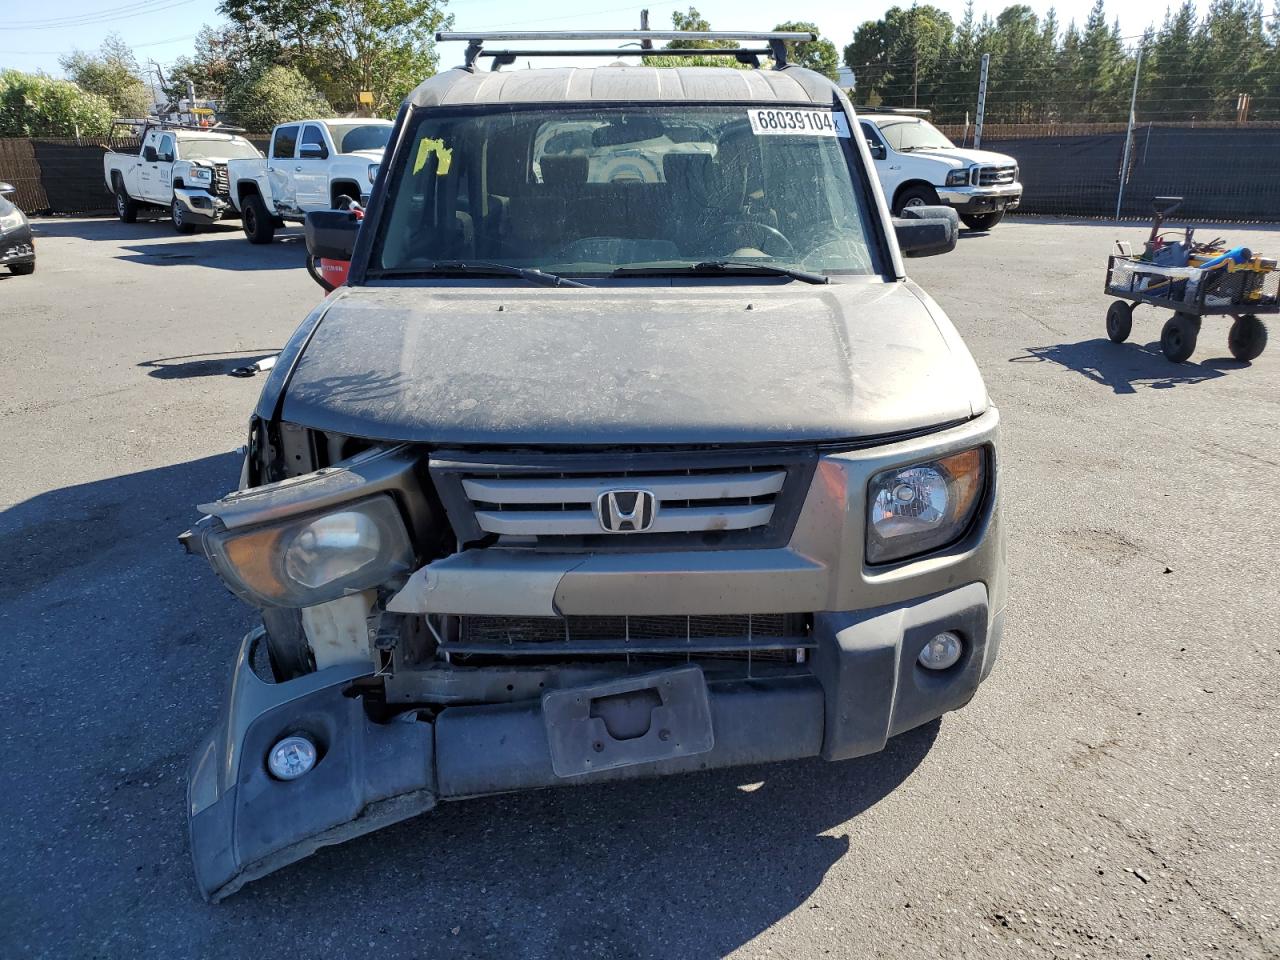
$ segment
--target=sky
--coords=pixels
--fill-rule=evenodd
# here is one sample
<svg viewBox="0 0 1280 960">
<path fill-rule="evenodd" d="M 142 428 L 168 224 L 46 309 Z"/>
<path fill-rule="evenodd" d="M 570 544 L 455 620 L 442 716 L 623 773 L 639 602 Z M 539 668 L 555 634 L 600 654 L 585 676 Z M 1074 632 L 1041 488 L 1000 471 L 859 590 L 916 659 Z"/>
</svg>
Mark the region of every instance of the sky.
<svg viewBox="0 0 1280 960">
<path fill-rule="evenodd" d="M 119 33 L 134 49 L 141 64 L 153 59 L 167 67 L 173 60 L 192 51 L 195 34 L 204 23 L 218 23 L 217 0 L 0 0 L 0 67 L 62 75 L 58 57 L 75 49 L 94 50 L 110 32 Z M 688 8 L 690 2 L 628 4 L 626 0 L 558 0 L 540 7 L 525 0 L 454 0 L 445 8 L 455 15 L 455 30 L 638 29 L 640 9 L 648 7 L 652 29 L 670 29 L 671 12 Z M 760 0 L 695 0 L 694 4 L 715 29 L 769 29 L 785 18 L 815 21 L 824 35 L 843 48 L 861 22 L 879 17 L 894 2 L 908 6 L 907 0 L 808 0 L 795 5 Z M 1166 0 L 1108 0 L 1109 16 L 1119 16 L 1123 35 L 1139 35 L 1147 24 L 1161 22 L 1167 5 Z M 1053 5 L 1063 26 L 1071 19 L 1082 24 L 1094 0 L 1027 0 L 1039 15 Z M 462 44 L 441 44 L 441 66 L 450 67 L 461 61 Z M 995 15 L 1013 0 L 975 0 L 975 12 Z M 959 20 L 965 0 L 930 0 Z"/>
</svg>

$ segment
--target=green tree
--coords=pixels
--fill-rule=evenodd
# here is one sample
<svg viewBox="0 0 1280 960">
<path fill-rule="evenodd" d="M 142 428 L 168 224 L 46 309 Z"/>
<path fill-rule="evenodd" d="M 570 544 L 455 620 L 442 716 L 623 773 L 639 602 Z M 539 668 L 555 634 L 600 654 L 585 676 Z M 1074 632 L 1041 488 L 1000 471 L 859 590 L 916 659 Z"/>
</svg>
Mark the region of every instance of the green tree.
<svg viewBox="0 0 1280 960">
<path fill-rule="evenodd" d="M 11 70 L 0 70 L 0 137 L 45 136 L 49 137 L 106 136 L 114 116 L 112 106 L 104 97 L 86 91 L 70 81 Z"/>
<path fill-rule="evenodd" d="M 254 74 L 240 75 L 234 78 L 226 92 L 226 111 L 235 122 L 252 131 L 264 132 L 283 122 L 330 115 L 334 111 L 324 98 L 296 68 L 275 65 L 267 67 Z"/>
<path fill-rule="evenodd" d="M 898 7 L 890 8 L 881 20 L 866 22 L 855 31 L 853 42 L 844 48 L 845 63 L 857 73 L 860 97 L 875 95 L 884 103 L 894 106 L 917 106 L 936 98 L 943 82 L 942 65 L 948 58 L 955 28 L 949 13 L 926 3 L 905 9 Z"/>
<path fill-rule="evenodd" d="M 403 97 L 415 86 L 435 73 L 439 62 L 433 39 L 435 31 L 447 28 L 453 21 L 443 10 L 444 0 L 221 0 L 220 9 L 239 29 L 261 31 L 278 48 L 277 64 L 294 67 L 345 113 L 357 109 L 359 92 L 368 91 L 374 95 L 374 112 L 385 115 L 394 113 Z"/>
<path fill-rule="evenodd" d="M 834 44 L 821 36 L 816 23 L 800 21 L 791 21 L 774 26 L 774 31 L 785 32 L 810 32 L 818 36 L 817 41 L 786 42 L 788 62 L 813 70 L 826 76 L 833 81 L 837 78 L 837 69 L 839 65 L 839 55 Z"/>
<path fill-rule="evenodd" d="M 146 117 L 151 111 L 154 99 L 147 83 L 141 78 L 140 69 L 132 50 L 119 35 L 111 34 L 103 42 L 97 53 L 89 53 L 77 50 L 60 58 L 60 64 L 70 80 L 85 90 L 105 98 L 118 115 L 129 117 Z"/>
<path fill-rule="evenodd" d="M 745 67 L 731 57 L 721 56 L 711 56 L 667 55 L 655 54 L 642 58 L 645 65 L 657 67 Z M 684 12 L 672 11 L 672 29 L 684 32 L 708 32 L 713 28 L 696 8 L 690 7 Z M 729 49 L 739 46 L 732 40 L 674 39 L 666 44 L 665 49 Z"/>
</svg>

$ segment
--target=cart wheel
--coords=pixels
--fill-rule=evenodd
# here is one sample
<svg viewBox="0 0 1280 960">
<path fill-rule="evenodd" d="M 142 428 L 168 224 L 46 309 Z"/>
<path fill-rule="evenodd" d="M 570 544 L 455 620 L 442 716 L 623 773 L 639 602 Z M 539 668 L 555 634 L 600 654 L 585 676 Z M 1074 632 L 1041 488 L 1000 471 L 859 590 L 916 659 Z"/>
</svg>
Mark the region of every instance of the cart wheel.
<svg viewBox="0 0 1280 960">
<path fill-rule="evenodd" d="M 1188 359 L 1195 350 L 1199 325 L 1197 317 L 1184 313 L 1175 313 L 1164 325 L 1161 335 L 1161 346 L 1166 358 L 1175 363 L 1180 363 Z"/>
<path fill-rule="evenodd" d="M 1235 318 L 1228 335 L 1228 346 L 1231 353 L 1237 360 L 1249 362 L 1257 358 L 1266 347 L 1268 336 L 1266 326 L 1256 315 L 1242 315 Z"/>
<path fill-rule="evenodd" d="M 1127 302 L 1118 300 L 1111 304 L 1107 311 L 1106 326 L 1108 336 L 1113 342 L 1121 343 L 1127 340 L 1130 335 L 1132 327 L 1132 308 Z"/>
</svg>

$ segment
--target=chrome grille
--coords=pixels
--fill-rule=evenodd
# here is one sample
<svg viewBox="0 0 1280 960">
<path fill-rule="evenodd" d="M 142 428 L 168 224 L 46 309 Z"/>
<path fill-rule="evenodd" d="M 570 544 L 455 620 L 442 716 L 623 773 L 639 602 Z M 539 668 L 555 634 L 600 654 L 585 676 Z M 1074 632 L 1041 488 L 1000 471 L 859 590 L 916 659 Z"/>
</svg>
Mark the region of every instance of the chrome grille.
<svg viewBox="0 0 1280 960">
<path fill-rule="evenodd" d="M 214 164 L 214 190 L 217 195 L 223 197 L 229 197 L 229 179 L 228 168 L 226 164 Z"/>
<path fill-rule="evenodd" d="M 775 496 L 782 490 L 787 474 L 783 467 L 733 468 L 722 471 L 652 474 L 627 472 L 582 476 L 559 474 L 463 477 L 462 488 L 473 506 L 476 524 L 486 533 L 519 537 L 588 536 L 609 533 L 606 519 L 601 516 L 601 497 L 615 491 L 651 492 L 655 506 L 638 535 L 743 530 L 766 526 L 773 517 Z"/>
<path fill-rule="evenodd" d="M 978 186 L 991 186 L 1006 185 L 1014 183 L 1016 179 L 1016 166 L 992 166 L 979 168 Z"/>
</svg>

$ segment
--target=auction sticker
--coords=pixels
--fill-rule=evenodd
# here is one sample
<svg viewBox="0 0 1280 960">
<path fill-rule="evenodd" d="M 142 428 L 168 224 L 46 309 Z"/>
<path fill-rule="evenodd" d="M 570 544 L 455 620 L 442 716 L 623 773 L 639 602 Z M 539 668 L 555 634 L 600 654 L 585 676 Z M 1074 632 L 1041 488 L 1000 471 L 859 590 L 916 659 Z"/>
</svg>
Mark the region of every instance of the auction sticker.
<svg viewBox="0 0 1280 960">
<path fill-rule="evenodd" d="M 850 137 L 846 117 L 842 114 L 838 115 L 829 110 L 762 108 L 753 108 L 747 111 L 753 132 L 757 135 L 788 135 L 842 137 Z"/>
</svg>

